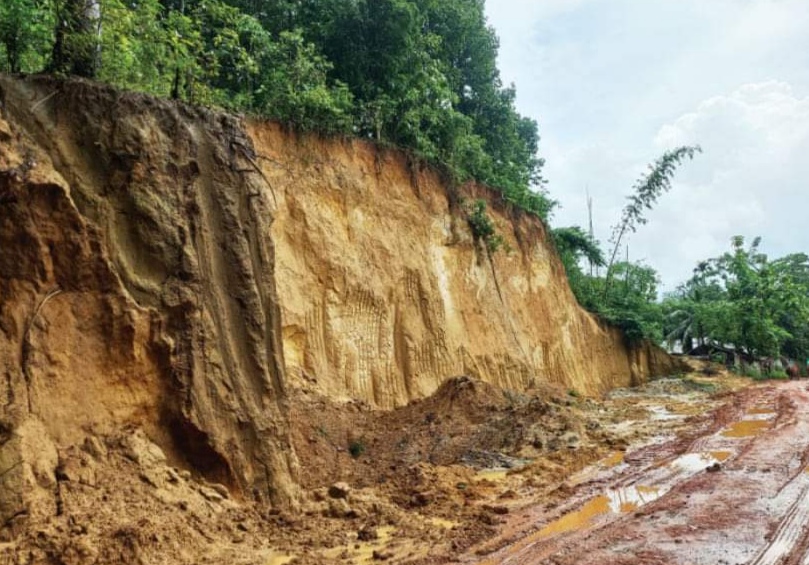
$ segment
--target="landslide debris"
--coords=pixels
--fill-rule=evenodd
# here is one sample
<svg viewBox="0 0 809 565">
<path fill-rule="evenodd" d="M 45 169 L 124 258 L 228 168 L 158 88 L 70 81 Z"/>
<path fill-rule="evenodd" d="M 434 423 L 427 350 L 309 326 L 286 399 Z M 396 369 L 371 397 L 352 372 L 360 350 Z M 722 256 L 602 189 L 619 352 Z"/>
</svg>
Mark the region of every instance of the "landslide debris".
<svg viewBox="0 0 809 565">
<path fill-rule="evenodd" d="M 87 435 L 77 446 L 40 451 L 40 472 L 55 501 L 49 512 L 8 523 L 0 535 L 0 558 L 12 563 L 156 563 L 321 564 L 386 562 L 426 564 L 446 562 L 485 543 L 502 521 L 529 504 L 557 504 L 567 496 L 570 480 L 577 472 L 597 461 L 608 461 L 628 445 L 686 428 L 692 413 L 703 412 L 717 404 L 716 395 L 693 383 L 711 382 L 719 391 L 744 385 L 727 376 L 709 379 L 698 376 L 657 381 L 636 390 L 619 391 L 603 403 L 580 398 L 559 387 L 545 386 L 520 394 L 504 392 L 466 376 L 449 380 L 432 397 L 391 412 L 380 412 L 356 402 L 338 403 L 311 394 L 291 397 L 291 437 L 301 462 L 302 512 L 269 510 L 204 477 L 172 465 L 167 455 L 137 426 L 107 435 Z M 656 420 L 664 406 L 681 418 Z M 355 442 L 364 446 L 361 451 L 350 449 Z"/>
</svg>

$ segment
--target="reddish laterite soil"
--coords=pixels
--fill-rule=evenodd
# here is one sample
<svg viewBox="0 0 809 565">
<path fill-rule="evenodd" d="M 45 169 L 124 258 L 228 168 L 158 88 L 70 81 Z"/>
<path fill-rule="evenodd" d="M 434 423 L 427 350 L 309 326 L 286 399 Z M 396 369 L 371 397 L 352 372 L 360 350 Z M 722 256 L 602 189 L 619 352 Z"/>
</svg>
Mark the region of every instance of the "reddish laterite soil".
<svg viewBox="0 0 809 565">
<path fill-rule="evenodd" d="M 684 436 L 643 447 L 587 475 L 573 478 L 572 496 L 561 507 L 534 506 L 512 515 L 500 528 L 499 535 L 463 559 L 463 563 L 517 565 L 549 564 L 556 565 L 590 564 L 609 565 L 697 564 L 809 565 L 809 393 L 806 381 L 792 381 L 749 388 L 729 396 L 727 404 L 700 419 Z"/>
</svg>

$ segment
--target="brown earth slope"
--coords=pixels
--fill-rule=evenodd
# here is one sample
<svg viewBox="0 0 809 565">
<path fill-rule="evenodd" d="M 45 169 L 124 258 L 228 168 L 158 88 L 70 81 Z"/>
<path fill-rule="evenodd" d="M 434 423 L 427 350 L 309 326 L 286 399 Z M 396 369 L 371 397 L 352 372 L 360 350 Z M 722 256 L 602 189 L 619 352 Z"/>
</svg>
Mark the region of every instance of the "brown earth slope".
<svg viewBox="0 0 809 565">
<path fill-rule="evenodd" d="M 359 141 L 326 141 L 309 136 L 294 136 L 273 125 L 252 122 L 247 128 L 267 185 L 273 188 L 274 217 L 272 236 L 276 250 L 276 282 L 280 299 L 287 380 L 290 384 L 316 390 L 332 398 L 359 398 L 379 407 L 390 408 L 433 393 L 448 376 L 469 375 L 506 389 L 524 390 L 534 382 L 555 382 L 587 394 L 600 394 L 612 388 L 642 382 L 652 373 L 666 372 L 668 359 L 652 347 L 627 348 L 619 331 L 604 326 L 577 305 L 543 224 L 533 217 L 505 207 L 490 190 L 472 184 L 452 190 L 433 170 L 424 169 L 399 152 L 385 151 Z M 489 256 L 481 245 L 474 244 L 463 205 L 484 198 L 507 250 Z"/>
<path fill-rule="evenodd" d="M 81 82 L 0 77 L 0 398 L 4 399 L 0 415 L 0 527 L 61 511 L 59 473 L 72 449 L 108 437 L 107 445 L 118 446 L 138 427 L 166 453 L 167 461 L 245 497 L 280 509 L 298 506 L 300 471 L 290 429 L 291 404 L 301 394 L 318 394 L 332 402 L 353 399 L 375 408 L 393 408 L 433 393 L 447 378 L 464 373 L 515 392 L 547 381 L 591 395 L 671 369 L 669 358 L 650 346 L 628 348 L 619 332 L 604 326 L 577 306 L 541 222 L 503 206 L 483 187 L 448 188 L 435 173 L 411 163 L 403 155 L 360 142 L 293 135 L 274 126 Z M 461 202 L 480 197 L 489 200 L 492 217 L 511 250 L 490 258 L 469 233 Z"/>
</svg>

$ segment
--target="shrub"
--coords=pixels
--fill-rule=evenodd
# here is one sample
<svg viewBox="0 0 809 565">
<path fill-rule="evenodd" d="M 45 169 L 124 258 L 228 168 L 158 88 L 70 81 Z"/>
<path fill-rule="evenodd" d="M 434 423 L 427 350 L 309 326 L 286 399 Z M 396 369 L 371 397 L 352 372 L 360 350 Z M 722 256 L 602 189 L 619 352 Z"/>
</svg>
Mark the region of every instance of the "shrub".
<svg viewBox="0 0 809 565">
<path fill-rule="evenodd" d="M 475 239 L 484 241 L 489 252 L 494 253 L 504 244 L 504 240 L 502 236 L 497 234 L 494 223 L 486 212 L 486 202 L 479 198 L 472 206 L 467 219 L 473 235 Z"/>
<path fill-rule="evenodd" d="M 359 458 L 363 454 L 365 453 L 366 449 L 364 443 L 360 440 L 353 440 L 349 445 L 348 450 L 351 456 L 355 459 Z"/>
</svg>

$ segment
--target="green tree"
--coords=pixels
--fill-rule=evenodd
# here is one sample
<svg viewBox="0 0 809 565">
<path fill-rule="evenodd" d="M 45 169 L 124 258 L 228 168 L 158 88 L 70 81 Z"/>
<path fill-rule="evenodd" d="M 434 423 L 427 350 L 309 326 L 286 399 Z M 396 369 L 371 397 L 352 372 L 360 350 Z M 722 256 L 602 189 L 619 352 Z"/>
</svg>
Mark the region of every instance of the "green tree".
<svg viewBox="0 0 809 565">
<path fill-rule="evenodd" d="M 680 289 L 676 296 L 667 299 L 663 306 L 672 314 L 686 311 L 696 334 L 704 341 L 732 345 L 748 355 L 773 357 L 783 354 L 801 358 L 809 353 L 809 260 L 804 254 L 796 254 L 772 261 L 759 250 L 760 238 L 756 239 L 747 247 L 743 237 L 734 237 L 730 251 L 716 258 L 702 262 L 695 271 L 694 277 Z M 675 326 L 670 328 L 670 336 L 683 339 L 687 336 Z M 684 322 L 686 314 L 677 314 Z"/>
<path fill-rule="evenodd" d="M 602 283 L 603 302 L 599 306 L 599 314 L 608 321 L 622 329 L 626 337 L 631 341 L 639 341 L 645 338 L 657 343 L 662 342 L 664 321 L 662 308 L 657 301 L 660 280 L 656 271 L 650 266 L 640 263 L 618 262 L 613 267 L 615 276 L 623 279 L 623 285 L 613 285 L 608 288 L 606 277 Z"/>
<path fill-rule="evenodd" d="M 101 29 L 101 7 L 100 0 L 54 0 L 55 14 L 54 42 L 48 69 L 52 72 L 75 75 L 94 79 L 99 71 L 99 62 Z"/>
<path fill-rule="evenodd" d="M 341 82 L 329 83 L 328 74 L 332 65 L 317 52 L 315 46 L 306 42 L 300 32 L 281 32 L 277 42 L 270 43 L 263 58 L 252 108 L 262 115 L 288 122 L 303 130 L 317 130 L 329 133 L 350 132 L 352 125 L 353 98 L 347 87 Z"/>
<path fill-rule="evenodd" d="M 603 253 L 597 242 L 579 226 L 574 226 L 570 227 L 553 229 L 551 233 L 554 243 L 564 264 L 573 268 L 579 266 L 579 261 L 583 258 L 587 260 L 592 264 L 598 266 L 603 266 L 605 263 Z"/>
<path fill-rule="evenodd" d="M 662 305 L 665 319 L 664 330 L 666 339 L 671 346 L 678 341 L 682 343 L 683 349 L 686 353 L 692 350 L 698 345 L 703 345 L 708 341 L 710 328 L 721 318 L 725 316 L 724 296 L 725 292 L 723 287 L 712 279 L 709 262 L 701 262 L 694 271 L 692 278 L 678 287 L 676 291 L 667 296 Z"/>
<path fill-rule="evenodd" d="M 50 48 L 54 26 L 53 14 L 45 0 L 4 0 L 0 5 L 0 49 L 4 54 L 0 69 L 13 73 L 38 71 L 42 69 L 46 61 L 46 55 Z"/>
<path fill-rule="evenodd" d="M 693 159 L 696 154 L 702 151 L 699 146 L 683 146 L 676 149 L 665 152 L 654 164 L 650 165 L 648 173 L 639 179 L 635 185 L 633 194 L 628 197 L 629 202 L 623 210 L 621 220 L 613 229 L 611 240 L 613 245 L 608 264 L 604 291 L 605 295 L 609 292 L 614 274 L 614 265 L 624 237 L 630 232 L 634 233 L 639 225 L 643 225 L 648 222 L 644 215 L 645 211 L 651 209 L 661 195 L 671 189 L 671 181 L 678 166 L 686 159 Z"/>
<path fill-rule="evenodd" d="M 122 88 L 137 90 L 165 97 L 170 93 L 173 74 L 172 55 L 170 48 L 170 36 L 163 17 L 163 7 L 158 0 L 141 0 L 135 3 L 127 3 L 122 0 L 104 0 L 101 13 L 102 27 L 99 79 Z"/>
</svg>

